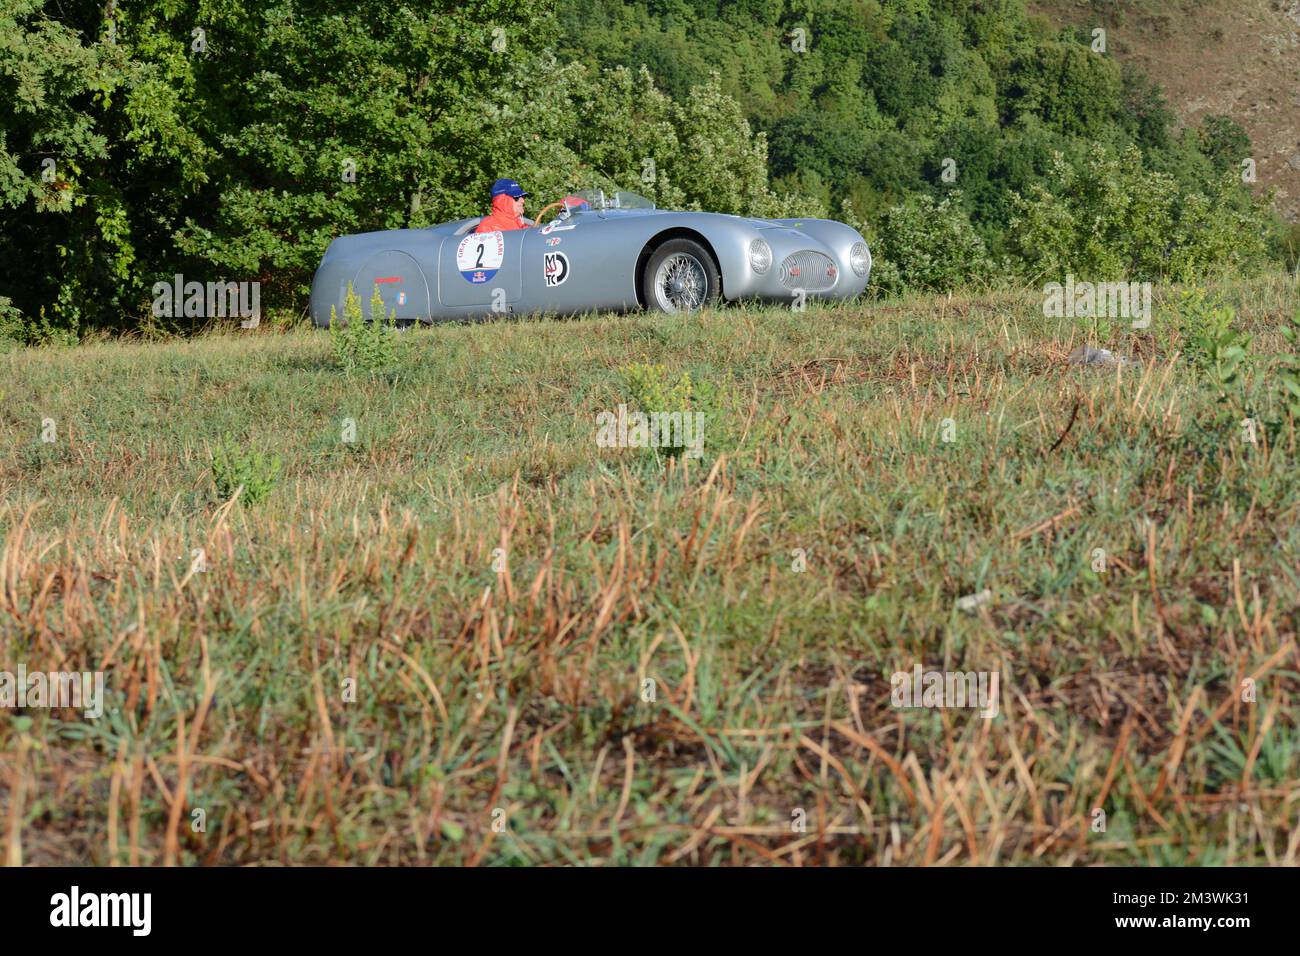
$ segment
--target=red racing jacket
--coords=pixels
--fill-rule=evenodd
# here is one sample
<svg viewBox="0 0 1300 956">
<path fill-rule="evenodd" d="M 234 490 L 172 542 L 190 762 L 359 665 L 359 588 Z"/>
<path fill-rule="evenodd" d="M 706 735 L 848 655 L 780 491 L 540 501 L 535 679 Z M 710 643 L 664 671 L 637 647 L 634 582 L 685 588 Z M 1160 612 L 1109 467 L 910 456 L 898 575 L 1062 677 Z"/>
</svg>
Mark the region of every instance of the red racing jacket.
<svg viewBox="0 0 1300 956">
<path fill-rule="evenodd" d="M 482 219 L 476 228 L 474 233 L 483 233 L 497 231 L 506 231 L 527 228 L 526 224 L 514 212 L 514 200 L 508 195 L 502 194 L 492 198 L 492 212 Z"/>
</svg>

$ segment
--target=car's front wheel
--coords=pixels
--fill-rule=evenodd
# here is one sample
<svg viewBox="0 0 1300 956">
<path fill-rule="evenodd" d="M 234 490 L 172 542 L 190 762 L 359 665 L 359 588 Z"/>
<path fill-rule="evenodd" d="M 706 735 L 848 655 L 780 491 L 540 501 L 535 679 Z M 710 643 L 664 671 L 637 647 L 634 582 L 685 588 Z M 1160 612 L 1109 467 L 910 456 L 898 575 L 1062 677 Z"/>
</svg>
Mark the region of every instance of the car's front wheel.
<svg viewBox="0 0 1300 956">
<path fill-rule="evenodd" d="M 690 313 L 712 304 L 719 298 L 721 285 L 719 273 L 711 255 L 703 246 L 691 239 L 672 239 L 659 246 L 647 262 L 643 276 L 643 284 L 648 307 L 667 313 Z"/>
</svg>

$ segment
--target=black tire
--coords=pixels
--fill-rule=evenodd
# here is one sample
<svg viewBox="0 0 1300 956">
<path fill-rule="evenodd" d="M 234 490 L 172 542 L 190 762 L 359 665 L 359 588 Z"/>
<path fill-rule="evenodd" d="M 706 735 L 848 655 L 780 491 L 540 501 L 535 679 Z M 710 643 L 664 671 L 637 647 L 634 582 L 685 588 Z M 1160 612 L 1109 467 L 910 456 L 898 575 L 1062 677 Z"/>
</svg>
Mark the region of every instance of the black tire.
<svg viewBox="0 0 1300 956">
<path fill-rule="evenodd" d="M 642 287 L 648 309 L 669 313 L 690 313 L 717 303 L 721 292 L 721 281 L 717 266 L 708 250 L 692 239 L 679 238 L 669 240 L 657 247 L 647 262 L 642 274 Z M 666 273 L 661 276 L 661 269 L 667 269 Z"/>
</svg>

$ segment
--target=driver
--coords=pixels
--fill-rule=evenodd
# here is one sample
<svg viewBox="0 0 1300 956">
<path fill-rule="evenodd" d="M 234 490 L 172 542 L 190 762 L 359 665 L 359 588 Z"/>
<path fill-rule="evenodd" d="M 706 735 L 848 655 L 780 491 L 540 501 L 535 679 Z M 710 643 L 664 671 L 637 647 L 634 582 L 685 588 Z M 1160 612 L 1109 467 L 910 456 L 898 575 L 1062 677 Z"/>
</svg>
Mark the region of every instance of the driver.
<svg viewBox="0 0 1300 956">
<path fill-rule="evenodd" d="M 525 205 L 523 200 L 528 194 L 517 181 L 507 178 L 498 178 L 491 187 L 491 213 L 482 219 L 474 231 L 478 233 L 514 230 L 527 228 L 527 224 L 522 220 Z"/>
</svg>

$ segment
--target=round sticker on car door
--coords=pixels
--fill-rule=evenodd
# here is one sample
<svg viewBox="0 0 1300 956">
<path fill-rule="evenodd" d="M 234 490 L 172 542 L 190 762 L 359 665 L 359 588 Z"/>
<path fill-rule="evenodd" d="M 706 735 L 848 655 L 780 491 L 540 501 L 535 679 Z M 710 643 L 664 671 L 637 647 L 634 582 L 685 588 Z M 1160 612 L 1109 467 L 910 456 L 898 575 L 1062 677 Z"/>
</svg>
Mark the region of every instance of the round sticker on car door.
<svg viewBox="0 0 1300 956">
<path fill-rule="evenodd" d="M 563 284 L 569 276 L 570 269 L 568 257 L 563 253 L 553 252 L 544 254 L 544 268 L 545 286 L 549 288 Z"/>
<path fill-rule="evenodd" d="M 456 261 L 458 271 L 470 284 L 482 284 L 491 280 L 503 262 L 505 247 L 503 232 L 498 231 L 487 233 L 471 234 L 464 237 L 457 248 Z"/>
</svg>

